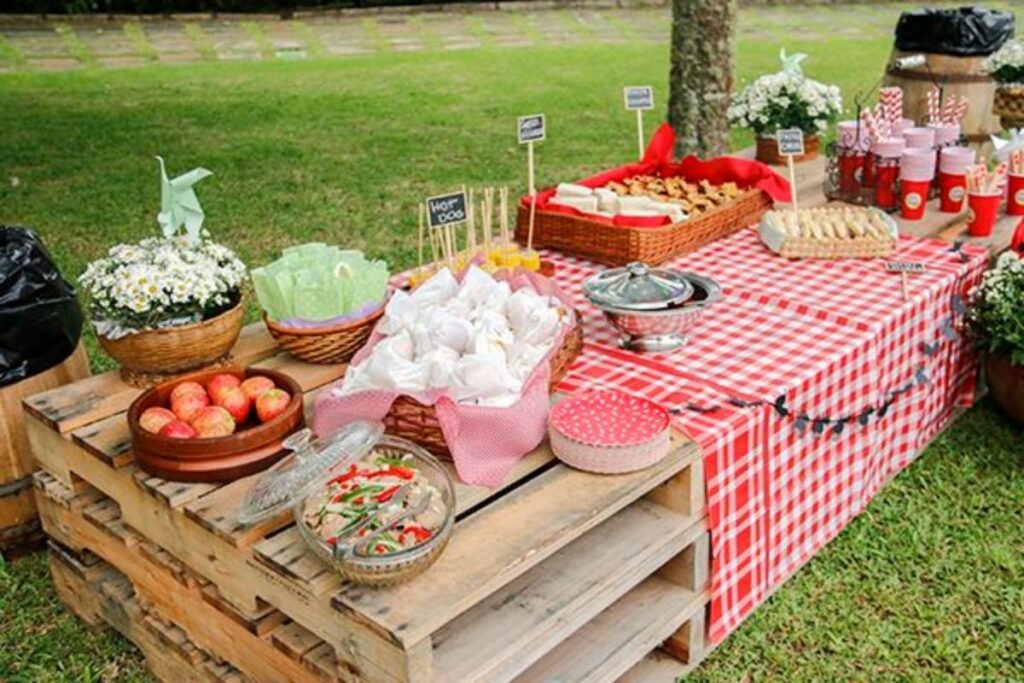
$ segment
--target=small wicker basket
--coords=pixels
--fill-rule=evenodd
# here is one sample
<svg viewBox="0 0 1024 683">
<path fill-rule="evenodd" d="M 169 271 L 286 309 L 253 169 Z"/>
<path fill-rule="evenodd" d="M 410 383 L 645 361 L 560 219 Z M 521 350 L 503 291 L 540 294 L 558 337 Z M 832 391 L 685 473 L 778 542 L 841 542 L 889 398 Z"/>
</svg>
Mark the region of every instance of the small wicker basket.
<svg viewBox="0 0 1024 683">
<path fill-rule="evenodd" d="M 365 317 L 331 326 L 302 328 L 284 326 L 272 320 L 264 314 L 263 318 L 268 331 L 282 349 L 299 359 L 309 363 L 322 364 L 347 363 L 366 342 L 370 336 L 377 322 L 386 310 L 382 304 L 380 307 Z"/>
<path fill-rule="evenodd" d="M 551 248 L 607 264 L 619 266 L 636 261 L 657 265 L 681 254 L 693 251 L 758 221 L 774 203 L 764 191 L 755 188 L 744 191 L 731 201 L 716 207 L 694 218 L 662 227 L 646 228 L 611 225 L 580 216 L 538 209 L 535 214 L 533 245 Z M 520 205 L 518 212 L 516 238 L 522 243 L 526 243 L 529 231 L 529 209 Z"/>
<path fill-rule="evenodd" d="M 109 339 L 98 334 L 99 345 L 122 367 L 122 374 L 133 376 L 155 376 L 185 372 L 213 364 L 224 358 L 231 350 L 239 337 L 243 324 L 243 306 L 240 300 L 234 307 L 213 318 L 189 325 L 141 331 L 118 339 Z"/>
<path fill-rule="evenodd" d="M 1011 128 L 1024 126 L 1024 84 L 1020 85 L 1001 85 L 997 87 L 994 98 L 993 107 L 993 113 L 1001 117 L 1003 128 Z"/>
<path fill-rule="evenodd" d="M 869 208 L 865 211 L 877 212 L 889 228 L 890 238 L 886 239 L 866 237 L 854 239 L 798 237 L 785 234 L 766 216 L 759 228 L 760 237 L 766 246 L 785 258 L 808 258 L 831 259 L 889 257 L 893 252 L 898 240 L 898 226 L 891 216 L 875 208 Z"/>
<path fill-rule="evenodd" d="M 383 420 L 387 433 L 415 442 L 436 456 L 445 459 L 452 458 L 433 405 L 424 405 L 410 396 L 400 396 L 393 404 Z M 580 316 L 576 313 L 576 324 L 565 336 L 562 344 L 550 360 L 551 367 L 550 386 L 553 390 L 564 377 L 572 364 L 582 351 L 583 343 L 583 330 Z"/>
</svg>

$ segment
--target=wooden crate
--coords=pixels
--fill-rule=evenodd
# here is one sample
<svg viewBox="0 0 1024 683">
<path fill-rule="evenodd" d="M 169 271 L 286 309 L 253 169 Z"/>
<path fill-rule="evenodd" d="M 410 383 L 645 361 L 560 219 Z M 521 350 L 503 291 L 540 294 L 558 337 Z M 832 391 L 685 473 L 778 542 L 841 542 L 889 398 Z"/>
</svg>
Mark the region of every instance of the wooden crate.
<svg viewBox="0 0 1024 683">
<path fill-rule="evenodd" d="M 434 568 L 406 585 L 375 591 L 346 585 L 304 545 L 288 514 L 248 527 L 238 524 L 235 510 L 253 481 L 248 479 L 225 485 L 171 483 L 143 474 L 133 461 L 123 412 L 137 392 L 114 375 L 100 376 L 27 400 L 29 437 L 44 472 L 36 477 L 37 493 L 45 531 L 66 546 L 98 555 L 131 583 L 137 595 L 199 647 L 256 681 L 312 680 L 332 676 L 339 680 L 392 681 L 615 680 L 663 642 L 675 654 L 694 661 L 703 654 L 709 559 L 701 461 L 694 443 L 676 438 L 671 455 L 643 472 L 611 477 L 588 474 L 562 466 L 544 446 L 522 460 L 499 490 L 457 485 L 458 520 L 452 540 Z M 274 352 L 271 340 L 260 327 L 245 330 L 234 357 L 280 369 L 296 378 L 312 401 L 317 389 L 341 376 L 343 367 L 308 365 Z M 332 674 L 312 670 L 304 658 L 313 653 L 334 665 Z"/>
<path fill-rule="evenodd" d="M 81 342 L 68 358 L 56 366 L 23 380 L 0 388 L 0 552 L 25 544 L 29 544 L 41 535 L 33 501 L 31 477 L 34 465 L 24 425 L 24 414 L 20 406 L 24 398 L 89 376 L 88 360 Z"/>
</svg>

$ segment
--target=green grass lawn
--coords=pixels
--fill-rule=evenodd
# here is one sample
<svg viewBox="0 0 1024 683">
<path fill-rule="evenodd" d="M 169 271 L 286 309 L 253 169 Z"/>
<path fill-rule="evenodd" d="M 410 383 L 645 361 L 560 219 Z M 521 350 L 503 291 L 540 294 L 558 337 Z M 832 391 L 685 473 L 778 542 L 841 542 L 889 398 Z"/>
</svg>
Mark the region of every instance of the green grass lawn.
<svg viewBox="0 0 1024 683">
<path fill-rule="evenodd" d="M 548 140 L 538 147 L 539 183 L 553 183 L 623 162 L 636 153 L 633 120 L 620 106 L 623 84 L 653 83 L 663 103 L 668 69 L 664 46 L 579 47 L 388 55 L 299 62 L 150 66 L 132 70 L 0 75 L 0 222 L 36 226 L 70 277 L 112 244 L 155 233 L 159 194 L 154 154 L 164 155 L 174 173 L 202 164 L 216 174 L 199 187 L 210 230 L 251 265 L 262 264 L 289 243 L 323 239 L 387 258 L 396 269 L 413 264 L 415 205 L 421 198 L 462 185 L 508 184 L 519 192 L 525 184 L 525 155 L 514 139 L 515 116 L 542 110 L 548 117 Z M 917 464 L 894 481 L 860 518 L 753 616 L 695 675 L 696 680 L 735 681 L 748 674 L 756 680 L 903 679 L 1024 679 L 1024 526 L 1024 439 L 985 403 L 934 444 Z M 48 582 L 44 556 L 36 555 L 0 568 L 0 680 L 145 680 L 144 668 L 130 645 L 114 635 L 90 633 L 63 610 Z M 786 49 L 811 54 L 805 68 L 813 76 L 839 83 L 847 96 L 878 81 L 890 41 L 835 38 L 827 41 L 789 40 Z M 777 66 L 778 43 L 741 40 L 737 57 L 742 82 Z M 109 367 L 89 337 L 95 369 Z M 751 140 L 737 132 L 737 147 Z"/>
</svg>

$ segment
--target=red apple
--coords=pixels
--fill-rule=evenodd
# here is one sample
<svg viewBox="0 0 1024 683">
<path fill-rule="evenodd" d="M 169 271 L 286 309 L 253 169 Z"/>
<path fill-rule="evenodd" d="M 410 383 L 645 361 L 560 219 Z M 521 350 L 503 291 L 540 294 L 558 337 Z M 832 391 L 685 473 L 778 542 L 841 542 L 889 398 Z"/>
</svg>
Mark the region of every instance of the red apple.
<svg viewBox="0 0 1024 683">
<path fill-rule="evenodd" d="M 139 418 L 139 426 L 143 429 L 151 433 L 158 434 L 165 425 L 178 419 L 176 415 L 171 411 L 162 407 L 152 407 L 145 410 Z"/>
<path fill-rule="evenodd" d="M 241 383 L 240 388 L 254 402 L 259 396 L 267 391 L 275 388 L 275 384 L 269 377 L 263 376 L 254 376 L 247 379 Z"/>
<path fill-rule="evenodd" d="M 172 404 L 176 400 L 188 394 L 192 394 L 197 393 L 205 395 L 206 391 L 199 383 L 190 381 L 180 383 L 174 387 L 170 395 L 169 400 Z"/>
<path fill-rule="evenodd" d="M 266 422 L 282 414 L 287 408 L 291 400 L 291 396 L 289 393 L 277 388 L 266 391 L 256 399 L 256 412 L 261 422 Z"/>
<path fill-rule="evenodd" d="M 187 423 L 179 420 L 173 420 L 165 425 L 159 432 L 161 436 L 179 439 L 190 439 L 196 437 L 197 433 L 195 429 Z"/>
<path fill-rule="evenodd" d="M 227 410 L 219 406 L 209 406 L 202 409 L 194 419 L 191 424 L 200 438 L 222 437 L 232 435 L 236 429 L 235 421 Z"/>
<path fill-rule="evenodd" d="M 219 396 L 226 388 L 238 388 L 242 381 L 235 375 L 224 373 L 220 373 L 213 376 L 207 383 L 206 390 L 215 405 L 219 405 Z"/>
<path fill-rule="evenodd" d="M 215 403 L 229 412 L 237 425 L 243 423 L 248 419 L 252 406 L 252 402 L 248 395 L 239 387 L 229 387 L 222 390 L 219 394 L 218 399 Z"/>
<path fill-rule="evenodd" d="M 209 405 L 210 401 L 205 391 L 200 392 L 189 392 L 171 400 L 171 409 L 178 419 L 182 421 L 191 423 L 192 421 L 200 411 Z"/>
</svg>

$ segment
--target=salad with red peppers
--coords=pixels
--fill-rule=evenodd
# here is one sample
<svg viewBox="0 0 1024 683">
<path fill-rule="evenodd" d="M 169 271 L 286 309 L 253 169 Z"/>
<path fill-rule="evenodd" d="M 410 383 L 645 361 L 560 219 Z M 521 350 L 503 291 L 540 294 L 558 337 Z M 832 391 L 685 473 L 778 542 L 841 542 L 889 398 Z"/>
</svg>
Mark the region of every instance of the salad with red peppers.
<svg viewBox="0 0 1024 683">
<path fill-rule="evenodd" d="M 307 499 L 302 520 L 331 547 L 342 541 L 354 543 L 373 536 L 366 553 L 372 555 L 387 555 L 411 548 L 426 542 L 443 526 L 446 514 L 445 504 L 439 491 L 419 469 L 411 455 L 399 458 L 372 453 L 367 459 L 350 465 L 328 481 L 323 490 Z M 419 510 L 411 516 L 406 516 L 410 510 Z"/>
</svg>

